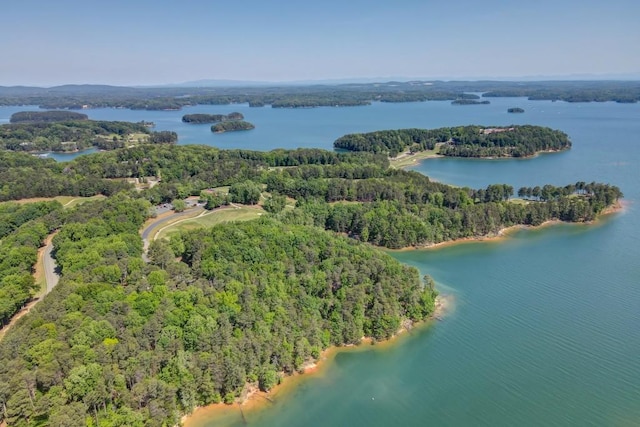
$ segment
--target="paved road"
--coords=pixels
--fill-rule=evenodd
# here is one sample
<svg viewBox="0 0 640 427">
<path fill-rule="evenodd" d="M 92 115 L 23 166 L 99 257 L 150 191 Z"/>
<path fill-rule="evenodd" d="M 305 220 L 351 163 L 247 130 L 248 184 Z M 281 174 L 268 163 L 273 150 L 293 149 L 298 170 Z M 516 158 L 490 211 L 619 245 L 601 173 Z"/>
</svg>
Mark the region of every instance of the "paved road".
<svg viewBox="0 0 640 427">
<path fill-rule="evenodd" d="M 4 328 L 0 329 L 0 339 L 2 339 L 6 333 L 21 317 L 25 315 L 49 293 L 58 284 L 59 276 L 56 271 L 57 265 L 51 254 L 53 248 L 52 239 L 53 235 L 50 235 L 47 239 L 47 244 L 42 254 L 42 263 L 44 276 L 46 285 L 44 293 L 31 301 L 18 312 L 13 317 L 9 323 Z"/>
<path fill-rule="evenodd" d="M 196 207 L 179 213 L 174 213 L 165 217 L 159 219 L 153 222 L 146 227 L 141 234 L 144 241 L 148 240 L 149 236 L 153 231 L 162 227 L 169 224 L 166 223 L 176 220 L 181 217 L 187 217 L 191 216 L 196 212 L 205 212 L 204 208 L 200 207 Z"/>
<path fill-rule="evenodd" d="M 58 284 L 59 276 L 56 270 L 57 269 L 57 265 L 51 254 L 53 249 L 53 245 L 51 240 L 46 247 L 43 254 L 43 266 L 45 278 L 46 286 L 45 296 Z"/>
<path fill-rule="evenodd" d="M 149 238 L 152 232 L 158 230 L 172 222 L 182 217 L 189 218 L 194 215 L 195 212 L 203 213 L 206 210 L 200 206 L 195 207 L 179 213 L 175 213 L 156 220 L 148 225 L 144 228 L 141 234 L 143 241 L 144 245 L 144 249 L 145 255 L 150 243 Z"/>
</svg>

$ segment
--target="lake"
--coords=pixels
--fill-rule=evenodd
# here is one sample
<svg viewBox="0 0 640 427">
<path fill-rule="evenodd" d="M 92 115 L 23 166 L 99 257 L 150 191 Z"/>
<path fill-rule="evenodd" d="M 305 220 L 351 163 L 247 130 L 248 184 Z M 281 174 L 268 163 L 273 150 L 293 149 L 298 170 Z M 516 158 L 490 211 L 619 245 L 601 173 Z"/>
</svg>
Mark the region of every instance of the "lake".
<svg viewBox="0 0 640 427">
<path fill-rule="evenodd" d="M 394 258 L 415 266 L 435 279 L 441 293 L 452 296 L 455 305 L 443 320 L 417 330 L 395 344 L 365 351 L 340 353 L 322 369 L 322 373 L 297 380 L 297 385 L 260 410 L 245 412 L 247 424 L 265 426 L 385 426 L 392 425 L 415 426 L 567 426 L 640 426 L 640 215 L 637 208 L 640 187 L 640 104 L 600 103 L 578 104 L 510 98 L 491 99 L 491 105 L 452 106 L 449 102 L 393 104 L 376 103 L 367 107 L 302 109 L 249 108 L 245 105 L 191 107 L 179 112 L 136 111 L 107 109 L 85 111 L 91 118 L 108 120 L 155 121 L 157 130 L 176 130 L 181 144 L 200 143 L 226 148 L 266 149 L 304 147 L 331 148 L 333 140 L 346 133 L 408 127 L 435 127 L 474 124 L 490 125 L 535 124 L 560 129 L 570 135 L 574 147 L 567 152 L 520 160 L 430 159 L 412 168 L 440 181 L 462 186 L 483 187 L 491 183 L 506 183 L 515 186 L 601 181 L 620 186 L 625 195 L 626 210 L 591 225 L 560 225 L 534 230 L 517 231 L 501 241 L 463 244 L 439 249 L 390 253 Z M 239 111 L 257 127 L 252 131 L 212 135 L 208 125 L 184 125 L 179 118 L 188 113 L 225 113 Z M 222 418 L 208 419 L 200 413 L 189 426 L 245 425 L 239 411 Z M 6 121 L 12 112 L 26 110 L 20 106 L 0 109 L 0 122 Z M 508 107 L 523 107 L 525 114 L 507 114 Z"/>
</svg>

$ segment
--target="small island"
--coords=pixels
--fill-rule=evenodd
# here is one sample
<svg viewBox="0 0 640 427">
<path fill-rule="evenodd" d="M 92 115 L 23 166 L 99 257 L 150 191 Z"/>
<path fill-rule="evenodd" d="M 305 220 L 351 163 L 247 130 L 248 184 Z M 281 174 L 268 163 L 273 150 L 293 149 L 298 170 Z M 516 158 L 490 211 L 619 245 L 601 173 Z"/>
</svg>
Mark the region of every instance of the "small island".
<svg viewBox="0 0 640 427">
<path fill-rule="evenodd" d="M 526 111 L 523 109 L 518 107 L 514 107 L 512 108 L 508 108 L 507 112 L 510 113 L 523 113 Z"/>
<path fill-rule="evenodd" d="M 51 110 L 53 111 L 46 111 L 42 112 L 36 111 L 26 111 L 13 113 L 10 119 L 10 123 L 14 124 L 21 123 L 48 123 L 70 121 L 84 121 L 88 120 L 88 116 L 85 114 L 75 112 L 67 111 Z"/>
<path fill-rule="evenodd" d="M 473 99 L 457 99 L 451 102 L 452 105 L 485 105 L 490 104 L 490 101 L 485 100 L 481 101 Z"/>
<path fill-rule="evenodd" d="M 251 130 L 255 128 L 255 127 L 252 123 L 241 120 L 234 121 L 226 121 L 216 124 L 211 127 L 211 131 L 215 133 L 221 133 L 233 131 L 240 131 Z"/>
<path fill-rule="evenodd" d="M 186 123 L 198 124 L 219 123 L 217 122 L 232 121 L 243 120 L 244 118 L 243 114 L 237 112 L 233 112 L 227 115 L 221 114 L 187 114 L 182 117 L 182 121 Z"/>
</svg>

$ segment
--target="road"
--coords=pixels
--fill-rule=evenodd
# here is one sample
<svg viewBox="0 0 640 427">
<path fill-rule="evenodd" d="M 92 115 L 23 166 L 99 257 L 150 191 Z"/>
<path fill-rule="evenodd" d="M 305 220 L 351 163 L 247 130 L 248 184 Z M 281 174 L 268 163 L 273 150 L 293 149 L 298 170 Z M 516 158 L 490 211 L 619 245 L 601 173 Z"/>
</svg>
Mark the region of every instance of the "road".
<svg viewBox="0 0 640 427">
<path fill-rule="evenodd" d="M 48 243 L 43 253 L 43 265 L 46 288 L 45 292 L 43 296 L 48 294 L 58 283 L 59 279 L 59 275 L 56 270 L 57 269 L 57 265 L 51 254 L 53 249 L 53 245 L 51 239 L 49 239 Z"/>
<path fill-rule="evenodd" d="M 0 329 L 0 341 L 10 328 L 14 326 L 18 320 L 25 315 L 49 293 L 58 284 L 59 278 L 57 271 L 57 265 L 51 254 L 53 247 L 52 239 L 57 232 L 54 232 L 45 239 L 46 246 L 38 252 L 39 259 L 36 268 L 40 261 L 43 269 L 42 273 L 45 280 L 45 288 L 43 293 L 37 296 L 14 315 L 8 324 L 4 328 Z"/>
<path fill-rule="evenodd" d="M 150 242 L 149 237 L 155 232 L 170 224 L 172 225 L 176 223 L 176 219 L 180 219 L 183 216 L 185 220 L 197 216 L 193 214 L 198 212 L 201 214 L 207 211 L 201 206 L 196 206 L 182 212 L 169 214 L 155 219 L 147 225 L 145 227 L 141 232 L 141 236 L 143 240 L 144 254 L 143 258 L 146 260 L 146 255 Z"/>
</svg>

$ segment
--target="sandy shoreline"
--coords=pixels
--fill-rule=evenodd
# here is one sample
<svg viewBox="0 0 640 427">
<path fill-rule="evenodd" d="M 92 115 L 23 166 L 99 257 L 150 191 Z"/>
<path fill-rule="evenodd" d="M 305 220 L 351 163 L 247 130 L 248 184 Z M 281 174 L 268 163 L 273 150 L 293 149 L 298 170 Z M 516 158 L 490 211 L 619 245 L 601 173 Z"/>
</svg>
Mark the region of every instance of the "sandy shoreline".
<svg viewBox="0 0 640 427">
<path fill-rule="evenodd" d="M 359 345 L 349 345 L 338 347 L 330 347 L 322 352 L 318 360 L 306 362 L 300 372 L 284 377 L 281 383 L 268 392 L 259 391 L 257 383 L 246 384 L 237 402 L 231 405 L 219 403 L 196 408 L 191 414 L 183 416 L 180 425 L 187 427 L 198 427 L 208 420 L 219 419 L 223 421 L 227 419 L 242 420 L 246 423 L 246 415 L 275 404 L 285 397 L 299 385 L 301 381 L 311 378 L 322 376 L 326 368 L 338 353 L 366 351 L 373 348 L 381 350 L 396 344 L 398 340 L 410 334 L 412 330 L 430 325 L 434 321 L 442 320 L 454 307 L 454 299 L 452 295 L 437 295 L 435 302 L 435 308 L 430 318 L 417 324 L 406 324 L 390 339 L 380 342 L 374 343 L 372 339 L 363 337 Z"/>
</svg>

